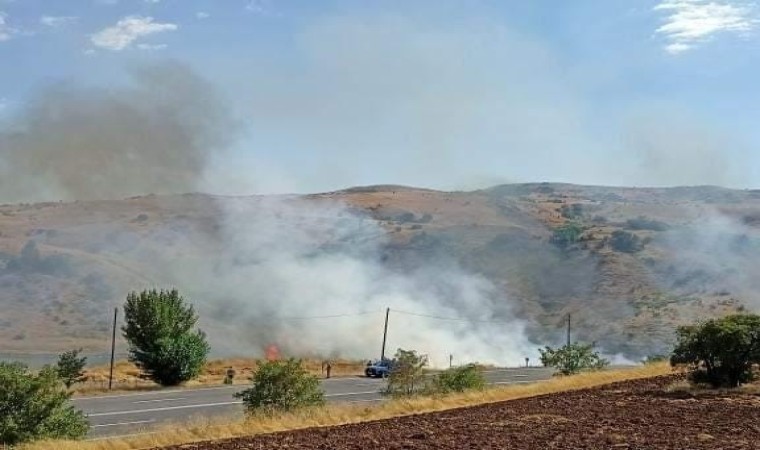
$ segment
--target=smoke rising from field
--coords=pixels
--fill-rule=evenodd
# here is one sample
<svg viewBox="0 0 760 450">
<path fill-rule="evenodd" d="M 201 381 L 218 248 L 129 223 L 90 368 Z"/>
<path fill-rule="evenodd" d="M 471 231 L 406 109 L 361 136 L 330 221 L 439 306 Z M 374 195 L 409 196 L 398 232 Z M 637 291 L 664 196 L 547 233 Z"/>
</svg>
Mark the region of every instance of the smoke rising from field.
<svg viewBox="0 0 760 450">
<path fill-rule="evenodd" d="M 195 190 L 212 153 L 228 146 L 235 135 L 236 127 L 227 107 L 209 83 L 181 64 L 166 62 L 132 68 L 130 85 L 115 88 L 89 87 L 69 82 L 63 82 L 44 88 L 14 117 L 0 131 L 0 190 L 3 201 L 78 200 L 122 197 L 140 194 L 182 193 Z"/>
<path fill-rule="evenodd" d="M 287 354 L 312 354 L 374 359 L 379 356 L 385 307 L 391 308 L 387 354 L 392 355 L 398 347 L 417 350 L 430 356 L 431 363 L 440 366 L 448 365 L 448 355 L 453 354 L 457 362 L 474 361 L 518 365 L 525 356 L 534 356 L 536 346 L 529 343 L 524 334 L 524 324 L 515 318 L 508 300 L 485 278 L 467 273 L 453 261 L 430 261 L 414 270 L 402 273 L 385 266 L 382 261 L 389 234 L 373 220 L 332 201 L 307 202 L 297 199 L 226 199 L 219 206 L 224 218 L 218 239 L 225 244 L 221 252 L 202 253 L 200 258 L 186 258 L 179 264 L 170 265 L 168 276 L 182 285 L 203 312 L 216 353 L 260 356 L 268 343 L 275 343 Z M 435 316 L 460 320 L 444 320 L 425 316 Z"/>
<path fill-rule="evenodd" d="M 736 300 L 753 310 L 760 308 L 760 252 L 760 234 L 755 226 L 751 226 L 750 222 L 758 223 L 757 211 L 748 210 L 748 216 L 742 216 L 742 210 L 730 214 L 710 208 L 702 210 L 694 222 L 673 229 L 660 237 L 663 250 L 671 255 L 668 267 L 660 267 L 661 282 L 668 291 L 695 298 L 719 298 L 725 301 Z"/>
</svg>

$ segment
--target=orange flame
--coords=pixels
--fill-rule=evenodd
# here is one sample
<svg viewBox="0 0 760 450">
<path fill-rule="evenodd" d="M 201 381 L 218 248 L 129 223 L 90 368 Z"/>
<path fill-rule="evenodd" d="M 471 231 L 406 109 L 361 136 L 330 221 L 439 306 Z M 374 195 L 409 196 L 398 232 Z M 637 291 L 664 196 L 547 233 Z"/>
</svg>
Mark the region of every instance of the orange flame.
<svg viewBox="0 0 760 450">
<path fill-rule="evenodd" d="M 268 361 L 280 360 L 280 351 L 278 347 L 274 344 L 270 344 L 266 349 L 265 352 L 265 356 L 267 360 Z"/>
</svg>

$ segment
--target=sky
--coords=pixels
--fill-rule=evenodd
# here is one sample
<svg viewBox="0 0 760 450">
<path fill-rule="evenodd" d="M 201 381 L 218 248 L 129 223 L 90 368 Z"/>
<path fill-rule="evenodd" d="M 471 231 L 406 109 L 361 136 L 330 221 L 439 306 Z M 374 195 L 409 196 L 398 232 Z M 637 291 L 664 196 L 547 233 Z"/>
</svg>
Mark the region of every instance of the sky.
<svg viewBox="0 0 760 450">
<path fill-rule="evenodd" d="M 739 188 L 760 188 L 760 129 L 760 92 L 757 85 L 760 3 L 736 0 L 626 0 L 614 1 L 499 0 L 372 1 L 324 0 L 0 0 L 0 127 L 13 126 L 48 86 L 64 83 L 118 90 L 131 82 L 130 71 L 144 65 L 176 60 L 210 83 L 240 126 L 228 132 L 235 137 L 208 157 L 197 190 L 225 194 L 324 192 L 356 185 L 399 184 L 448 190 L 475 189 L 503 183 L 544 181 L 633 186 L 718 185 Z M 162 147 L 146 149 L 160 155 Z"/>
</svg>

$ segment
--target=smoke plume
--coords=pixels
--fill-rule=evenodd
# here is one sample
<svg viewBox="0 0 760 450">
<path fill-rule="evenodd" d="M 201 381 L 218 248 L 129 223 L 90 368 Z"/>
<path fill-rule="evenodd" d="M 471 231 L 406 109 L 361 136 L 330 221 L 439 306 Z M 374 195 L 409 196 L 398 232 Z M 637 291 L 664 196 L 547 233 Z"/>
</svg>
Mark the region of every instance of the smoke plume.
<svg viewBox="0 0 760 450">
<path fill-rule="evenodd" d="M 178 63 L 168 62 L 135 68 L 130 72 L 131 84 L 111 89 L 81 86 L 70 82 L 64 82 L 42 89 L 0 132 L 0 190 L 4 201 L 74 200 L 113 198 L 149 193 L 159 194 L 188 192 L 196 189 L 211 154 L 229 145 L 235 134 L 236 126 L 227 107 L 210 85 L 188 68 Z"/>
<path fill-rule="evenodd" d="M 391 308 L 386 354 L 392 355 L 398 347 L 417 350 L 428 355 L 433 365 L 444 366 L 452 354 L 457 362 L 476 361 L 500 364 L 518 364 L 527 356 L 535 356 L 535 347 L 524 336 L 524 326 L 511 312 L 508 300 L 485 278 L 467 273 L 451 261 L 430 261 L 411 271 L 402 272 L 384 264 L 382 260 L 388 244 L 388 233 L 373 220 L 332 201 L 306 202 L 297 198 L 244 198 L 219 200 L 224 218 L 218 240 L 222 250 L 198 253 L 169 266 L 168 278 L 182 284 L 203 313 L 216 353 L 260 356 L 266 345 L 273 342 L 288 354 L 340 355 L 345 357 L 370 358 L 379 357 L 385 309 Z"/>
</svg>

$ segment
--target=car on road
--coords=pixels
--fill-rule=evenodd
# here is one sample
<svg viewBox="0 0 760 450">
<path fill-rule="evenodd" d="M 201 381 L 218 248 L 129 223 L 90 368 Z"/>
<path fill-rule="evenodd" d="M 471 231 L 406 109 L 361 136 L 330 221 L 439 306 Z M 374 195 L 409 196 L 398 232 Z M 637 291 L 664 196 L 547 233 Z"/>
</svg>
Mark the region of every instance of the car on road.
<svg viewBox="0 0 760 450">
<path fill-rule="evenodd" d="M 372 378 L 386 378 L 390 373 L 392 369 L 393 365 L 393 361 L 388 359 L 383 360 L 369 361 L 365 369 L 365 376 Z"/>
</svg>

